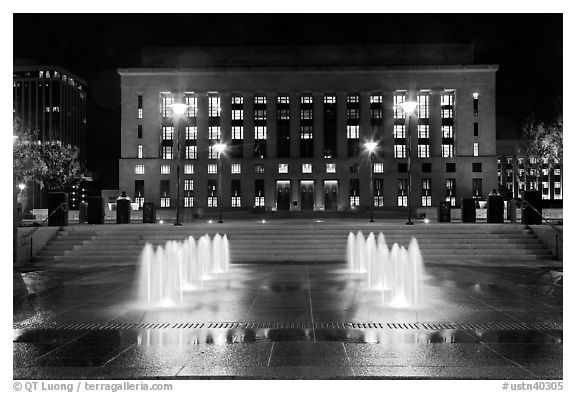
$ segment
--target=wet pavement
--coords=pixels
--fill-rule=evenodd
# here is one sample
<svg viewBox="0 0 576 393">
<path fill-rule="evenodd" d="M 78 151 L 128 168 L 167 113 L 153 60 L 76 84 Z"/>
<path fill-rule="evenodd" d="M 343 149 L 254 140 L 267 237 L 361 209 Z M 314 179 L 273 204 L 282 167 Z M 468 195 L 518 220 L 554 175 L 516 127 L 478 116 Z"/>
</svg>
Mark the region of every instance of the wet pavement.
<svg viewBox="0 0 576 393">
<path fill-rule="evenodd" d="M 426 267 L 422 302 L 416 307 L 401 309 L 389 307 L 382 300 L 382 294 L 368 289 L 365 275 L 347 273 L 344 265 L 334 264 L 233 265 L 230 272 L 219 275 L 199 290 L 187 292 L 182 306 L 170 308 L 147 308 L 136 298 L 137 268 L 127 267 L 68 277 L 60 285 L 27 300 L 14 302 L 14 379 L 89 379 L 234 377 L 243 378 L 389 378 L 474 379 L 559 379 L 563 378 L 562 270 L 524 267 L 498 268 L 431 265 Z"/>
</svg>

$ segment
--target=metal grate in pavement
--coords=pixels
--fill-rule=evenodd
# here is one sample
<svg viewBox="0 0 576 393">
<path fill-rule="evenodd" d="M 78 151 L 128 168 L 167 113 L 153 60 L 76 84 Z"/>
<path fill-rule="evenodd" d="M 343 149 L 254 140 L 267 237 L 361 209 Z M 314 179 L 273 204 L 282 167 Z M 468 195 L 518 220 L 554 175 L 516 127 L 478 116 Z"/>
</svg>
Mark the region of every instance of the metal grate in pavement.
<svg viewBox="0 0 576 393">
<path fill-rule="evenodd" d="M 551 321 L 541 322 L 435 322 L 431 323 L 421 322 L 406 323 L 392 322 L 369 322 L 365 323 L 353 322 L 230 322 L 180 322 L 174 323 L 166 322 L 144 323 L 82 323 L 60 322 L 29 323 L 23 322 L 14 324 L 13 328 L 17 330 L 31 329 L 42 330 L 135 330 L 158 329 L 317 329 L 336 329 L 359 330 L 375 329 L 394 330 L 495 330 L 500 331 L 563 330 L 563 323 Z"/>
</svg>

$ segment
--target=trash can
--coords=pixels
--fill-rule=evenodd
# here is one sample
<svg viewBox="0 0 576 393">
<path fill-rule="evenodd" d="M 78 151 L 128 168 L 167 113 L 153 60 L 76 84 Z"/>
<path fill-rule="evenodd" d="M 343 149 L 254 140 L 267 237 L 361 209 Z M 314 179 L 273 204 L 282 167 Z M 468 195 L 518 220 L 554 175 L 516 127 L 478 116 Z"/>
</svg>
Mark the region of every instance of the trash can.
<svg viewBox="0 0 576 393">
<path fill-rule="evenodd" d="M 502 195 L 489 195 L 487 201 L 487 223 L 504 223 L 504 199 Z"/>
<path fill-rule="evenodd" d="M 511 199 L 508 203 L 507 207 L 508 219 L 512 223 L 516 223 L 517 221 L 517 202 L 515 199 Z"/>
<path fill-rule="evenodd" d="M 116 218 L 116 223 L 119 224 L 130 224 L 131 202 L 129 199 L 118 199 L 117 201 Z"/>
<path fill-rule="evenodd" d="M 440 222 L 450 222 L 451 220 L 451 206 L 449 201 L 440 201 L 438 207 L 438 214 L 437 221 Z"/>
<path fill-rule="evenodd" d="M 79 204 L 78 223 L 81 224 L 82 224 L 86 222 L 87 220 L 87 213 L 88 205 L 86 202 L 82 202 Z"/>
<path fill-rule="evenodd" d="M 526 201 L 532 205 L 536 209 L 537 213 L 525 203 L 522 204 L 522 224 L 527 225 L 542 225 L 542 220 L 541 216 L 542 212 L 542 197 L 540 191 L 536 190 L 537 191 L 524 191 L 523 198 L 523 202 Z"/>
<path fill-rule="evenodd" d="M 64 192 L 49 192 L 48 195 L 48 226 L 68 226 L 68 194 Z M 64 204 L 63 208 L 59 207 Z"/>
<path fill-rule="evenodd" d="M 463 198 L 461 202 L 461 222 L 466 223 L 471 223 L 476 222 L 476 203 L 475 199 L 471 198 Z"/>
<path fill-rule="evenodd" d="M 153 202 L 144 202 L 143 205 L 143 223 L 155 223 L 156 221 L 155 211 L 154 204 Z"/>
<path fill-rule="evenodd" d="M 88 224 L 104 224 L 104 219 L 103 198 L 96 196 L 91 196 L 86 199 L 88 200 L 87 217 Z"/>
</svg>

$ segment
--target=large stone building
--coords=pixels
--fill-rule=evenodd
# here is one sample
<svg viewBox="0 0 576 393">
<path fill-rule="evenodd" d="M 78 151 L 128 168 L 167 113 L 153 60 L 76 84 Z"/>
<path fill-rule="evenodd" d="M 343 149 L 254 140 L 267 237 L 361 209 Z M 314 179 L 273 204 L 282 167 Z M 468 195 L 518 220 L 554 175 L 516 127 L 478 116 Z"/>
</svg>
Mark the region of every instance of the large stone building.
<svg viewBox="0 0 576 393">
<path fill-rule="evenodd" d="M 257 207 L 281 211 L 320 210 L 367 210 L 371 204 L 370 159 L 364 143 L 373 140 L 379 143 L 373 157 L 373 201 L 375 209 L 407 206 L 408 183 L 407 157 L 411 152 L 412 206 L 435 206 L 446 200 L 459 207 L 461 198 L 484 197 L 498 185 L 495 122 L 496 72 L 499 66 L 474 64 L 472 45 L 419 45 L 415 46 L 307 47 L 273 48 L 152 48 L 143 50 L 142 68 L 120 69 L 122 102 L 121 131 L 120 187 L 138 202 L 151 201 L 158 207 L 174 209 L 176 205 L 178 160 L 180 169 L 180 195 L 185 217 L 190 217 L 197 209 L 217 208 L 219 179 L 221 174 L 222 208 L 227 209 L 250 209 Z M 399 104 L 409 99 L 420 104 L 409 120 Z M 174 115 L 171 104 L 186 103 L 189 108 L 180 116 Z M 214 145 L 219 142 L 228 145 L 219 162 Z M 411 137 L 411 147 L 407 147 L 408 133 Z"/>
<path fill-rule="evenodd" d="M 87 85 L 85 81 L 67 70 L 55 65 L 15 65 L 13 71 L 13 115 L 19 118 L 23 127 L 37 131 L 39 139 L 43 141 L 56 141 L 78 147 L 81 161 L 86 162 L 86 125 Z M 34 209 L 42 209 L 47 207 L 46 193 L 40 190 L 38 185 L 28 184 L 25 212 Z M 73 195 L 70 199 L 71 208 L 76 208 L 81 198 L 80 189 L 70 190 Z"/>
</svg>

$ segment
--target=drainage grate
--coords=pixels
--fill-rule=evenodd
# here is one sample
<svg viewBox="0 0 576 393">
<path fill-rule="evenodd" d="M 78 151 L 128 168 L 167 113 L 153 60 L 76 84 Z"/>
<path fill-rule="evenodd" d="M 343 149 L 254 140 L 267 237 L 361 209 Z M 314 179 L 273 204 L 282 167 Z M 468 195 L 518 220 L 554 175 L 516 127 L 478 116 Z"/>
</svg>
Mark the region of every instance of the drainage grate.
<svg viewBox="0 0 576 393">
<path fill-rule="evenodd" d="M 563 330 L 563 323 L 550 321 L 543 322 L 443 322 L 425 323 L 421 322 L 405 323 L 393 322 L 388 323 L 374 322 L 363 323 L 355 322 L 318 322 L 314 323 L 304 322 L 216 322 L 198 323 L 190 322 L 168 323 L 157 322 L 153 323 L 82 323 L 60 322 L 31 323 L 23 322 L 14 324 L 13 328 L 17 330 L 29 329 L 48 330 L 135 330 L 158 329 L 301 329 L 313 329 L 317 330 L 326 329 L 362 330 L 373 329 L 396 330 L 495 330 L 499 331 L 508 330 L 512 331 L 547 330 Z"/>
</svg>

